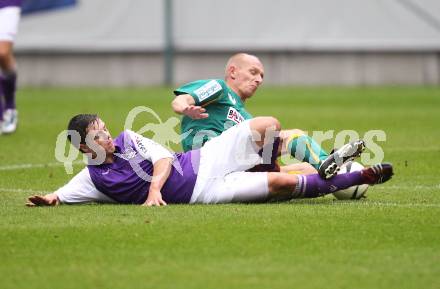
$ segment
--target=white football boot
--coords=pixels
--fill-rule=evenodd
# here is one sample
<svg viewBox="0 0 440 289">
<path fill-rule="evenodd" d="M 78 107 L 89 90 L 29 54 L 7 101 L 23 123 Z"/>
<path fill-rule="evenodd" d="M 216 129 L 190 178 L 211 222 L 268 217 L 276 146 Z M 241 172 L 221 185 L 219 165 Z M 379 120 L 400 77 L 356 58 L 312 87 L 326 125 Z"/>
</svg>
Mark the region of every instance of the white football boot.
<svg viewBox="0 0 440 289">
<path fill-rule="evenodd" d="M 354 160 L 355 158 L 360 156 L 365 149 L 365 142 L 362 140 L 358 140 L 353 142 L 346 144 L 339 149 L 335 151 L 326 158 L 321 164 L 318 170 L 319 175 L 324 179 L 329 179 L 336 175 L 342 166 L 347 163 Z"/>
<path fill-rule="evenodd" d="M 9 134 L 15 132 L 17 127 L 18 117 L 18 113 L 16 109 L 7 109 L 4 113 L 4 120 L 2 124 L 1 129 L 4 134 Z"/>
</svg>

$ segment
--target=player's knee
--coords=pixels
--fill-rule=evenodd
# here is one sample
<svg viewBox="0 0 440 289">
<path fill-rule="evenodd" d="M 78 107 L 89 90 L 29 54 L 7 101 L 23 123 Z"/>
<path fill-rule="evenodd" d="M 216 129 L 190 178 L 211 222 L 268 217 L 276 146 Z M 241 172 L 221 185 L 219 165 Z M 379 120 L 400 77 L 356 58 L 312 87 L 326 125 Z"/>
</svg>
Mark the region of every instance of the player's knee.
<svg viewBox="0 0 440 289">
<path fill-rule="evenodd" d="M 276 118 L 272 117 L 258 117 L 251 120 L 250 126 L 252 130 L 257 131 L 261 133 L 265 133 L 268 129 L 276 131 L 280 131 L 280 123 Z"/>
<path fill-rule="evenodd" d="M 280 131 L 281 129 L 281 124 L 278 119 L 274 118 L 275 117 L 271 117 L 270 116 L 271 122 L 275 128 L 275 130 Z"/>
<path fill-rule="evenodd" d="M 265 127 L 270 128 L 274 129 L 272 130 L 280 131 L 281 127 L 281 125 L 277 118 L 271 117 L 263 117 L 265 125 Z"/>
<path fill-rule="evenodd" d="M 279 121 L 272 117 L 258 117 L 251 120 L 249 124 L 254 140 L 257 146 L 263 147 L 267 138 L 272 138 L 276 137 L 279 133 L 279 128 L 280 126 Z"/>
</svg>

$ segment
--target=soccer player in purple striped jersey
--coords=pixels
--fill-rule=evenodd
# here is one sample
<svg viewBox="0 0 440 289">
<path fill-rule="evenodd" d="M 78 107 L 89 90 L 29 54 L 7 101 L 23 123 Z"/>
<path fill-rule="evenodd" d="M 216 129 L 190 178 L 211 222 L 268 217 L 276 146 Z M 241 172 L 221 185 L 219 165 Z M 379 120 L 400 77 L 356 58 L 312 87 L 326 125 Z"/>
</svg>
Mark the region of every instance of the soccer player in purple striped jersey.
<svg viewBox="0 0 440 289">
<path fill-rule="evenodd" d="M 361 171 L 337 175 L 329 180 L 322 179 L 318 174 L 306 175 L 296 175 L 279 172 L 252 172 L 246 171 L 265 161 L 264 156 L 269 154 L 272 162 L 276 159 L 277 152 L 261 152 L 263 148 L 279 149 L 276 141 L 270 141 L 270 137 L 279 133 L 280 123 L 272 117 L 259 117 L 247 120 L 225 131 L 219 136 L 208 141 L 202 148 L 182 153 L 172 153 L 157 143 L 131 131 L 125 131 L 113 140 L 105 124 L 97 115 L 81 114 L 72 118 L 68 126 L 70 133 L 68 137 L 72 144 L 89 157 L 89 164 L 68 183 L 53 193 L 42 196 L 32 196 L 28 198 L 28 206 L 67 204 L 94 202 L 134 204 L 149 206 L 159 206 L 176 203 L 197 204 L 207 204 L 241 202 L 263 202 L 273 200 L 289 200 L 295 198 L 314 198 L 359 184 L 378 184 L 389 180 L 393 173 L 391 164 L 379 164 Z"/>
<path fill-rule="evenodd" d="M 1 0 L 0 3 L 0 81 L 0 134 L 5 133 L 12 133 L 16 130 L 18 113 L 17 114 L 15 99 L 17 74 L 16 69 L 16 62 L 13 53 L 13 45 L 15 37 L 17 33 L 21 10 L 22 0 Z"/>
</svg>

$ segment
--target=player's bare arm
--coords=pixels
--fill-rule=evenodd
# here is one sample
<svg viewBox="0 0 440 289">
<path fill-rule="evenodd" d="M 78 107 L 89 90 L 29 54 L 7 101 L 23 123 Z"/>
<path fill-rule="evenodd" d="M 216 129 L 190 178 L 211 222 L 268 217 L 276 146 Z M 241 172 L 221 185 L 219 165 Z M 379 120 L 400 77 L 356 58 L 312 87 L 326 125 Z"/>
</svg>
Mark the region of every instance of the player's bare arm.
<svg viewBox="0 0 440 289">
<path fill-rule="evenodd" d="M 165 158 L 159 160 L 154 164 L 153 169 L 153 176 L 149 190 L 148 197 L 143 206 L 158 206 L 167 205 L 165 201 L 162 198 L 161 190 L 169 176 L 171 171 L 172 164 L 173 158 Z"/>
<path fill-rule="evenodd" d="M 196 106 L 194 100 L 192 96 L 188 94 L 183 94 L 175 97 L 175 98 L 172 102 L 172 107 L 174 111 L 176 113 L 185 115 L 193 119 L 201 119 L 209 117 L 209 114 L 206 113 L 206 109 L 200 106 Z"/>
</svg>

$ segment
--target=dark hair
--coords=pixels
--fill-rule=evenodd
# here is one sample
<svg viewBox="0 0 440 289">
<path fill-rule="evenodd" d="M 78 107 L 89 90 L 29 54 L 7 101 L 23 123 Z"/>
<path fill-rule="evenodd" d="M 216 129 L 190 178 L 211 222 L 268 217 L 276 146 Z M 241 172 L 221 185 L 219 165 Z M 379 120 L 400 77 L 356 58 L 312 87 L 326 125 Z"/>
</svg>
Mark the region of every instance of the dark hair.
<svg viewBox="0 0 440 289">
<path fill-rule="evenodd" d="M 80 143 L 81 144 L 85 144 L 87 133 L 87 128 L 99 118 L 97 114 L 79 114 L 75 116 L 69 121 L 68 128 L 66 128 L 70 131 L 75 131 L 79 133 L 80 137 Z M 72 142 L 71 135 L 69 132 L 67 135 L 68 140 L 74 145 L 74 146 L 79 145 L 79 144 L 73 144 Z"/>
</svg>

